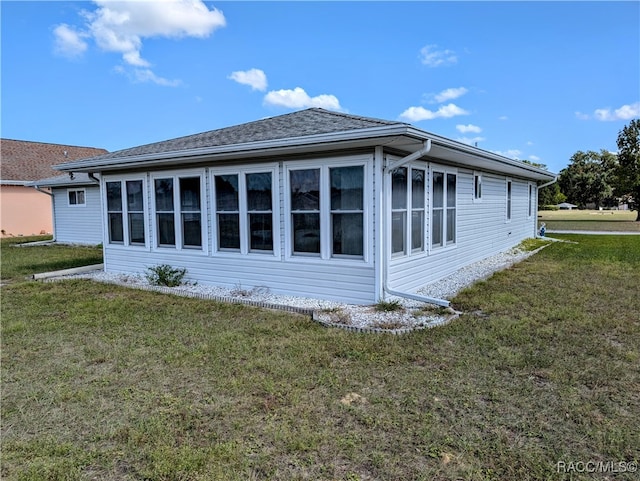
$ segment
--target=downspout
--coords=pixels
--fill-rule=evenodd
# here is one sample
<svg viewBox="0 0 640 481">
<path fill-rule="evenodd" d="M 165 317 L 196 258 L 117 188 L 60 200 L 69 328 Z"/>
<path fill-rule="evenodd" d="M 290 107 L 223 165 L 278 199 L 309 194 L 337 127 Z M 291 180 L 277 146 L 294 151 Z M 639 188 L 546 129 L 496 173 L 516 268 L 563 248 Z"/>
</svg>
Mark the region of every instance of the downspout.
<svg viewBox="0 0 640 481">
<path fill-rule="evenodd" d="M 544 184 L 538 186 L 538 189 L 540 189 L 548 186 L 553 184 L 558 181 L 558 176 L 556 175 L 553 180 Z"/>
<path fill-rule="evenodd" d="M 89 178 L 90 179 L 94 181 L 99 184 L 100 184 L 100 180 L 97 178 L 93 172 L 88 172 L 87 174 Z"/>
<path fill-rule="evenodd" d="M 393 290 L 388 286 L 388 273 L 390 266 L 389 249 L 385 242 L 382 249 L 383 260 L 381 265 L 382 271 L 383 291 L 390 295 L 401 297 L 445 307 L 449 307 L 450 303 L 448 300 L 423 296 L 415 294 Z M 428 153 L 431 149 L 431 139 L 427 139 L 419 150 L 393 162 L 384 163 L 383 170 L 384 183 L 389 186 L 388 175 L 391 171 L 417 159 Z M 382 236 L 383 240 L 387 238 L 387 228 L 389 224 L 387 205 L 388 195 L 383 195 L 383 212 L 382 217 L 383 221 Z M 390 188 L 386 188 L 383 193 L 388 194 Z"/>
<path fill-rule="evenodd" d="M 551 181 L 546 183 L 539 186 L 537 186 L 536 195 L 536 219 L 537 219 L 538 213 L 538 202 L 540 189 L 556 183 L 559 177 L 557 174 Z M 536 226 L 534 230 L 534 237 L 544 237 L 544 233 L 543 231 L 539 231 L 537 225 L 537 220 L 536 220 L 535 224 Z M 542 227 L 545 227 L 545 224 L 543 222 Z"/>
<path fill-rule="evenodd" d="M 50 196 L 51 197 L 52 215 L 52 221 L 53 235 L 52 242 L 56 242 L 56 227 L 55 204 L 55 199 L 53 193 L 44 190 L 37 185 L 32 186 L 39 192 L 43 193 Z"/>
</svg>

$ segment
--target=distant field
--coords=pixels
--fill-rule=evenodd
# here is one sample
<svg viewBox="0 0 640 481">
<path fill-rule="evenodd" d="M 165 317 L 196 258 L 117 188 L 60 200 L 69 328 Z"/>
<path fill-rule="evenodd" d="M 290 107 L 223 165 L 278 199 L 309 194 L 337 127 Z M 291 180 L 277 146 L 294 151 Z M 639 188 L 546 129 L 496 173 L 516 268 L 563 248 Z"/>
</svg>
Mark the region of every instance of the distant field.
<svg viewBox="0 0 640 481">
<path fill-rule="evenodd" d="M 559 211 L 539 211 L 538 224 L 545 223 L 547 230 L 575 230 L 636 232 L 640 232 L 640 222 L 635 222 L 637 215 L 637 211 L 611 211 L 581 210 L 563 210 Z"/>
</svg>

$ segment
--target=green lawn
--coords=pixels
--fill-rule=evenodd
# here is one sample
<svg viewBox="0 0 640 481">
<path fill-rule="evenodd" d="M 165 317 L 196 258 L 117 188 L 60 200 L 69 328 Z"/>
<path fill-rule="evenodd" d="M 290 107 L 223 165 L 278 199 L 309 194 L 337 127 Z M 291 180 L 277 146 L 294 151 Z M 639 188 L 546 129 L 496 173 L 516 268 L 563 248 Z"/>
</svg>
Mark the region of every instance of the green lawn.
<svg viewBox="0 0 640 481">
<path fill-rule="evenodd" d="M 301 316 L 79 281 L 51 283 L 17 282 L 2 287 L 2 464 L 0 476 L 3 480 L 450 480 L 482 480 L 637 479 L 637 472 L 591 473 L 566 471 L 571 463 L 640 461 L 640 298 L 640 236 L 562 236 L 578 243 L 554 243 L 529 259 L 462 292 L 453 303 L 465 313 L 450 325 L 401 336 L 362 334 L 324 328 Z"/>
<path fill-rule="evenodd" d="M 583 210 L 560 210 L 558 211 L 539 211 L 538 224 L 545 223 L 548 230 L 602 231 L 640 232 L 640 222 L 636 222 L 637 211 Z"/>
<path fill-rule="evenodd" d="M 50 240 L 52 236 L 36 236 L 34 237 L 23 237 L 3 238 L 0 242 L 1 267 L 0 276 L 3 283 L 19 281 L 34 274 L 94 264 L 103 263 L 102 247 L 84 247 L 60 245 L 55 244 L 29 247 L 17 247 L 21 244 L 39 241 Z"/>
</svg>

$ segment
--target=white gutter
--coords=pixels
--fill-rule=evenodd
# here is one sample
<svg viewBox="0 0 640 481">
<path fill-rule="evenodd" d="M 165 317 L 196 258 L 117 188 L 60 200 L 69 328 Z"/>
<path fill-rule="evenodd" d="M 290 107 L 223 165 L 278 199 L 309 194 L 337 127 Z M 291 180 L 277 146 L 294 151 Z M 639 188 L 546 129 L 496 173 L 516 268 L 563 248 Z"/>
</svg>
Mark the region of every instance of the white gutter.
<svg viewBox="0 0 640 481">
<path fill-rule="evenodd" d="M 450 307 L 450 302 L 444 299 L 422 296 L 415 294 L 393 290 L 388 286 L 388 272 L 390 268 L 389 247 L 388 242 L 383 242 L 381 270 L 383 292 L 393 296 L 401 297 L 445 307 Z M 427 154 L 431 149 L 431 139 L 425 140 L 421 149 L 402 158 L 384 165 L 383 170 L 384 183 L 390 187 L 389 176 L 392 171 Z M 383 207 L 382 205 L 383 212 L 382 216 L 383 222 L 381 239 L 388 239 L 388 228 L 389 224 L 387 212 L 387 203 L 388 195 L 384 195 L 382 199 Z M 388 194 L 391 191 L 389 187 L 383 191 Z"/>
<path fill-rule="evenodd" d="M 555 175 L 553 180 L 544 184 L 538 186 L 538 189 L 540 189 L 548 186 L 553 184 L 557 182 L 559 176 Z"/>
</svg>

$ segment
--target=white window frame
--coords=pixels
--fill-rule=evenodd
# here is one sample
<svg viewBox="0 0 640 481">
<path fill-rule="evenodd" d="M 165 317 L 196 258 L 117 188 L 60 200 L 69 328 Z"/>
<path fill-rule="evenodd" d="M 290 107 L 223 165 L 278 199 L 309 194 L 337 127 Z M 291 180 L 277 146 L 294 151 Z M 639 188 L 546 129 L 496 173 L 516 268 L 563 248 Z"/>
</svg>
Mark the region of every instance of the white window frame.
<svg viewBox="0 0 640 481">
<path fill-rule="evenodd" d="M 149 230 L 151 234 L 153 250 L 157 251 L 168 252 L 174 251 L 179 252 L 188 252 L 197 255 L 208 255 L 207 205 L 206 182 L 206 174 L 205 169 L 186 169 L 184 170 L 178 170 L 155 172 L 151 173 L 150 177 L 149 188 L 151 192 L 149 199 L 151 206 L 151 227 Z M 196 246 L 184 245 L 182 222 L 182 214 L 180 198 L 180 179 L 198 177 L 200 181 L 201 246 Z M 155 181 L 159 179 L 169 179 L 173 179 L 173 206 L 175 245 L 160 245 L 159 240 L 155 191 Z"/>
<path fill-rule="evenodd" d="M 126 174 L 124 175 L 104 176 L 102 180 L 101 188 L 103 199 L 103 242 L 105 246 L 116 248 L 138 249 L 149 250 L 151 233 L 148 223 L 149 205 L 146 174 Z M 128 219 L 129 213 L 127 200 L 126 181 L 141 181 L 142 185 L 144 229 L 145 243 L 130 243 L 130 232 Z M 106 186 L 107 182 L 119 182 L 121 186 L 123 235 L 123 242 L 110 242 L 109 219 L 107 201 L 107 190 Z"/>
<path fill-rule="evenodd" d="M 280 216 L 279 171 L 277 163 L 268 163 L 266 164 L 254 164 L 242 166 L 211 168 L 209 172 L 209 181 L 211 188 L 209 193 L 212 212 L 210 230 L 213 246 L 213 255 L 226 256 L 257 256 L 267 259 L 277 259 L 281 258 L 280 237 Z M 270 173 L 272 180 L 272 231 L 273 247 L 272 251 L 250 250 L 250 237 L 249 215 L 247 193 L 246 174 Z M 238 175 L 238 181 L 240 249 L 219 249 L 216 197 L 215 177 L 220 175 Z"/>
<path fill-rule="evenodd" d="M 67 203 L 69 207 L 74 208 L 82 208 L 86 207 L 86 188 L 67 188 Z M 81 203 L 77 202 L 77 197 L 79 192 L 82 192 L 82 196 L 83 202 Z M 76 202 L 72 204 L 70 196 L 71 193 L 75 193 Z"/>
<path fill-rule="evenodd" d="M 473 203 L 482 203 L 482 191 L 483 177 L 481 172 L 474 171 L 473 176 Z"/>
<path fill-rule="evenodd" d="M 371 164 L 371 156 L 355 156 L 324 159 L 316 161 L 290 161 L 284 162 L 283 174 L 284 178 L 284 216 L 285 236 L 284 240 L 285 254 L 285 259 L 306 262 L 338 262 L 371 263 L 371 257 L 371 203 L 373 183 Z M 332 255 L 332 234 L 330 169 L 343 167 L 363 167 L 363 207 L 362 211 L 363 219 L 363 256 L 343 255 Z M 292 222 L 290 172 L 297 170 L 313 170 L 320 169 L 320 254 L 293 253 L 293 227 Z"/>
<path fill-rule="evenodd" d="M 428 224 L 429 242 L 429 252 L 440 252 L 444 250 L 453 249 L 457 247 L 458 243 L 458 213 L 460 208 L 459 195 L 459 180 L 458 169 L 430 163 L 429 170 L 428 186 L 429 192 L 429 201 L 428 206 L 429 220 Z M 433 245 L 433 211 L 434 207 L 433 192 L 433 186 L 434 172 L 443 173 L 443 196 L 442 217 L 442 225 L 441 229 L 442 241 L 442 245 Z M 447 243 L 447 210 L 450 209 L 447 202 L 447 175 L 454 175 L 456 178 L 456 185 L 454 233 L 454 239 L 452 243 Z"/>
<path fill-rule="evenodd" d="M 406 184 L 406 196 L 405 207 L 402 209 L 394 209 L 392 203 L 392 193 L 393 187 L 392 176 L 392 172 L 389 173 L 389 222 L 390 229 L 392 230 L 392 214 L 395 212 L 404 212 L 405 216 L 404 220 L 403 247 L 403 251 L 394 253 L 392 244 L 393 232 L 390 232 L 389 253 L 392 258 L 421 254 L 427 250 L 426 232 L 427 230 L 428 197 L 427 193 L 429 180 L 429 170 L 425 165 L 410 164 L 399 167 L 407 169 Z M 420 207 L 416 208 L 413 204 L 413 171 L 417 170 L 422 171 L 424 175 L 424 189 L 423 193 L 424 199 L 424 204 Z M 422 212 L 422 246 L 418 248 L 413 248 L 413 212 Z"/>
<path fill-rule="evenodd" d="M 512 221 L 513 213 L 513 183 L 512 179 L 507 177 L 505 180 L 505 223 L 509 223 Z"/>
</svg>

